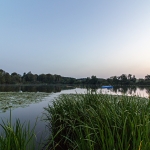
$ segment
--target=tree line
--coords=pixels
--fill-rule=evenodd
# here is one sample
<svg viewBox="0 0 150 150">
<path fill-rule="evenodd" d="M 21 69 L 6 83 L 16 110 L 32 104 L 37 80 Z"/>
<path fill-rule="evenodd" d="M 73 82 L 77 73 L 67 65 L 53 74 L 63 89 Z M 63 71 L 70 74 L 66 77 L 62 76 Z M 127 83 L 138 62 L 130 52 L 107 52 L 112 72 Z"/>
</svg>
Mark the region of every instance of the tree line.
<svg viewBox="0 0 150 150">
<path fill-rule="evenodd" d="M 150 85 L 150 75 L 146 75 L 144 79 L 142 78 L 137 79 L 135 76 L 135 75 L 130 74 L 126 75 L 127 74 L 123 74 L 120 76 L 113 76 L 107 79 L 108 83 L 112 85 Z"/>
<path fill-rule="evenodd" d="M 49 74 L 32 74 L 31 71 L 27 73 L 23 73 L 23 75 L 17 74 L 19 73 L 14 72 L 10 74 L 1 69 L 0 70 L 0 84 L 84 84 L 97 85 L 95 84 L 104 85 L 150 85 L 150 75 L 146 75 L 144 79 L 136 79 L 135 75 L 127 74 L 129 75 L 123 74 L 119 76 L 113 76 L 107 79 L 99 78 L 93 75 L 91 77 L 83 78 L 78 79 L 70 77 L 62 77 L 64 76 L 53 74 L 55 75 Z"/>
</svg>

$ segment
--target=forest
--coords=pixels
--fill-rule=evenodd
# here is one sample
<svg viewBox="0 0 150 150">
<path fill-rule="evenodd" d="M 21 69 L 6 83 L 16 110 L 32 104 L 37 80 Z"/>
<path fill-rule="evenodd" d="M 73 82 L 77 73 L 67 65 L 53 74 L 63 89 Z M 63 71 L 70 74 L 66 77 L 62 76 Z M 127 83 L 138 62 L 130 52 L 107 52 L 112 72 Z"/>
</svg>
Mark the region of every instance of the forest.
<svg viewBox="0 0 150 150">
<path fill-rule="evenodd" d="M 31 71 L 27 73 L 23 73 L 23 75 L 17 74 L 19 73 L 14 72 L 10 74 L 1 69 L 0 70 L 0 84 L 81 84 L 100 85 L 139 85 L 150 85 L 150 75 L 146 75 L 144 79 L 142 78 L 138 79 L 134 76 L 136 75 L 128 74 L 129 75 L 123 74 L 119 76 L 113 76 L 109 78 L 105 79 L 101 78 L 97 78 L 97 77 L 93 75 L 90 77 L 85 78 L 81 78 L 77 79 L 72 77 L 64 77 L 60 75 L 55 74 L 53 75 L 49 73 L 50 74 L 32 74 Z"/>
</svg>

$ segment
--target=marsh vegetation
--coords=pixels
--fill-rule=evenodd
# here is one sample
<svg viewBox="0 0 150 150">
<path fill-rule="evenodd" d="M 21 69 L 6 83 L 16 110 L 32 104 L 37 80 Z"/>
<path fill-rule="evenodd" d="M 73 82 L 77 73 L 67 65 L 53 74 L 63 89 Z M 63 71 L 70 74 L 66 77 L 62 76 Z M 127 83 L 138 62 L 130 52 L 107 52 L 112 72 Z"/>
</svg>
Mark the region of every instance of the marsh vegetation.
<svg viewBox="0 0 150 150">
<path fill-rule="evenodd" d="M 146 150 L 150 149 L 150 100 L 136 96 L 123 96 L 125 95 L 117 96 L 107 95 L 105 94 L 90 93 L 86 94 L 80 94 L 62 95 L 54 101 L 52 106 L 48 106 L 46 109 L 47 121 L 49 121 L 49 127 L 52 133 L 46 146 L 53 149 L 62 149 L 91 150 L 106 150 L 110 149 L 115 150 L 131 150 L 135 149 L 142 150 Z"/>
<path fill-rule="evenodd" d="M 0 111 L 6 112 L 5 111 L 10 109 L 10 108 L 14 109 L 15 108 L 22 107 L 26 107 L 33 103 L 37 103 L 41 101 L 46 97 L 50 94 L 49 93 L 39 92 L 0 92 Z"/>
<path fill-rule="evenodd" d="M 8 90 L 9 86 L 5 88 L 0 87 L 8 92 L 0 92 L 0 100 L 1 118 L 10 118 L 4 114 L 8 114 L 10 107 L 12 110 L 12 120 L 5 120 L 0 122 L 1 139 L 0 140 L 1 146 L 5 146 L 5 150 L 9 150 L 10 146 L 6 147 L 6 143 L 17 144 L 12 147 L 22 145 L 22 150 L 24 144 L 24 149 L 42 149 L 46 150 L 53 149 L 83 149 L 94 150 L 101 149 L 129 150 L 133 149 L 146 150 L 150 148 L 150 133 L 149 129 L 150 125 L 150 103 L 148 98 L 135 96 L 138 90 L 144 91 L 146 95 L 150 94 L 148 86 L 147 88 L 142 87 L 138 88 L 133 86 L 129 87 L 114 87 L 111 91 L 106 89 L 103 91 L 98 87 L 93 87 L 92 89 L 89 87 L 85 88 L 85 87 L 62 91 L 61 93 L 56 93 L 50 94 L 51 88 L 43 86 L 44 88 L 30 86 L 28 90 L 27 87 L 15 87 L 14 93 L 12 87 Z M 37 116 L 44 111 L 45 113 L 42 121 L 35 124 Z M 41 133 L 47 125 L 46 137 L 44 134 L 40 142 Z M 54 88 L 54 93 L 57 89 L 61 92 L 61 88 Z M 19 88 L 23 92 L 16 92 Z M 78 92 L 83 94 L 69 94 Z M 124 95 L 122 94 L 127 94 L 132 96 Z M 43 109 L 45 106 L 45 112 Z M 42 91 L 45 89 L 46 92 Z"/>
</svg>

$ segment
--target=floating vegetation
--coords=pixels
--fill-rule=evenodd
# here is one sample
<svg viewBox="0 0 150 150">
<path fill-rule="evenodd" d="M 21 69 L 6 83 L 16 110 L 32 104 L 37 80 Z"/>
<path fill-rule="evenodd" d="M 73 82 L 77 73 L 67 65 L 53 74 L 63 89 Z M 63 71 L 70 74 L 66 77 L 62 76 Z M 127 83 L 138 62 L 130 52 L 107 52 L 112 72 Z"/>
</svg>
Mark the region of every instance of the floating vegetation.
<svg viewBox="0 0 150 150">
<path fill-rule="evenodd" d="M 4 112 L 10 108 L 10 107 L 14 108 L 23 107 L 29 106 L 28 105 L 33 103 L 37 103 L 41 101 L 45 98 L 49 96 L 50 95 L 49 93 L 39 92 L 0 92 L 0 112 Z"/>
</svg>

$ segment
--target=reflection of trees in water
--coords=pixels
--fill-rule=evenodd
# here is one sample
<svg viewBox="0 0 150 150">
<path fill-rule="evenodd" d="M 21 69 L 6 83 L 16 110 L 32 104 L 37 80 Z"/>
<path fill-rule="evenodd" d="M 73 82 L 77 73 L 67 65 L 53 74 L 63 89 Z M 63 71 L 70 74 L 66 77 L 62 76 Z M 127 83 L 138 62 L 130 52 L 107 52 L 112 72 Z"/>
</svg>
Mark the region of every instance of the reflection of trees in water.
<svg viewBox="0 0 150 150">
<path fill-rule="evenodd" d="M 91 85 L 85 84 L 87 85 L 76 85 L 77 88 L 86 89 L 87 91 L 87 93 L 92 92 L 97 92 L 97 90 L 101 87 L 97 85 Z"/>
<path fill-rule="evenodd" d="M 72 86 L 60 86 L 54 85 L 56 86 L 0 86 L 0 92 L 16 92 L 20 91 L 25 92 L 45 92 L 50 93 L 55 92 L 53 93 L 60 92 L 62 91 L 60 90 L 73 89 L 75 88 Z"/>
<path fill-rule="evenodd" d="M 122 94 L 126 94 L 128 90 L 128 89 L 125 85 L 124 87 L 118 88 L 118 92 L 121 92 Z"/>
<path fill-rule="evenodd" d="M 100 86 L 90 85 L 77 85 L 73 86 L 61 85 L 46 85 L 38 86 L 40 85 L 34 86 L 35 85 L 31 86 L 16 86 L 18 85 L 14 86 L 15 85 L 8 86 L 8 85 L 6 86 L 0 86 L 0 92 L 16 92 L 20 91 L 25 92 L 41 92 L 54 93 L 61 92 L 63 90 L 71 89 L 75 89 L 77 87 L 83 89 L 87 89 L 87 92 L 97 92 L 98 89 L 100 89 Z M 121 92 L 123 94 L 128 94 L 132 95 L 136 93 L 137 88 L 141 89 L 139 90 L 143 90 L 145 89 L 147 94 L 149 94 L 150 96 L 150 87 L 138 86 L 139 87 L 133 86 L 115 86 L 111 89 L 109 89 L 109 91 L 112 90 L 111 91 L 116 93 Z"/>
<path fill-rule="evenodd" d="M 131 95 L 135 93 L 137 89 L 137 87 L 136 86 L 132 86 L 128 87 L 129 86 L 124 86 L 118 87 L 120 86 L 114 86 L 113 88 L 113 92 L 118 93 L 116 92 L 121 92 L 123 94 L 130 94 Z"/>
<path fill-rule="evenodd" d="M 128 94 L 132 95 L 136 93 L 137 87 L 135 86 L 130 86 L 128 89 Z"/>
<path fill-rule="evenodd" d="M 146 92 L 149 96 L 150 99 L 150 87 L 145 87 L 146 91 Z"/>
<path fill-rule="evenodd" d="M 82 88 L 86 88 L 87 89 L 87 93 L 89 92 L 93 92 L 91 93 L 95 92 L 93 93 L 97 92 L 97 90 L 101 87 L 97 86 L 93 85 L 94 86 L 90 85 L 85 85 L 87 86 L 82 86 Z"/>
<path fill-rule="evenodd" d="M 146 88 L 143 86 L 139 86 L 137 87 L 141 90 L 144 90 Z"/>
<path fill-rule="evenodd" d="M 101 87 L 97 85 L 77 85 L 76 87 L 83 89 L 99 89 Z"/>
<path fill-rule="evenodd" d="M 113 92 L 117 93 L 119 88 L 120 87 L 114 86 L 112 90 Z"/>
<path fill-rule="evenodd" d="M 128 92 L 128 94 L 132 95 L 133 94 L 133 90 L 129 87 Z"/>
<path fill-rule="evenodd" d="M 91 93 L 96 93 L 97 91 L 96 87 L 95 89 L 91 89 Z"/>
<path fill-rule="evenodd" d="M 53 93 L 58 92 L 62 91 L 61 90 L 61 87 L 55 86 L 24 86 L 21 88 L 23 92 L 38 92 L 36 91 L 41 92 L 45 92 L 50 93 L 55 92 Z"/>
<path fill-rule="evenodd" d="M 21 87 L 19 86 L 0 86 L 0 92 L 17 92 L 21 90 Z"/>
<path fill-rule="evenodd" d="M 124 94 L 125 90 L 124 87 L 116 86 L 114 86 L 112 90 L 112 91 L 116 93 L 120 92 Z"/>
</svg>

